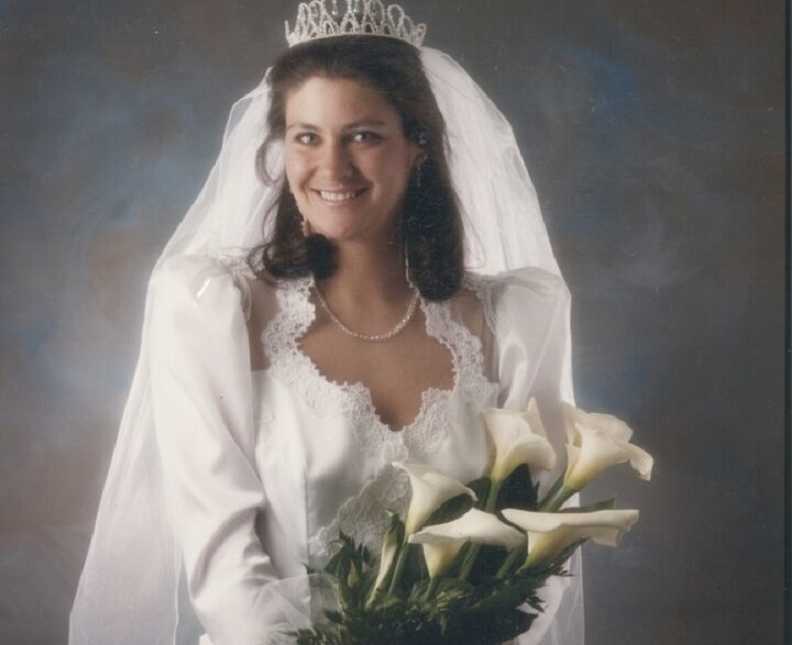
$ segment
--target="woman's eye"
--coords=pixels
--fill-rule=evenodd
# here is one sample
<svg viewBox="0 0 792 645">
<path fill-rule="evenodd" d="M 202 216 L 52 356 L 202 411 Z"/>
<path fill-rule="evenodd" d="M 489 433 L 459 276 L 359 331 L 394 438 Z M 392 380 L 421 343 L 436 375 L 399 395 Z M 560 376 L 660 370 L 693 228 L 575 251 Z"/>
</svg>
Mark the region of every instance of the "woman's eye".
<svg viewBox="0 0 792 645">
<path fill-rule="evenodd" d="M 358 143 L 373 143 L 381 140 L 382 138 L 380 135 L 374 132 L 366 131 L 355 132 L 351 137 L 353 142 Z"/>
<path fill-rule="evenodd" d="M 315 133 L 307 132 L 297 134 L 294 139 L 298 143 L 304 145 L 311 145 L 316 141 L 316 137 Z"/>
</svg>

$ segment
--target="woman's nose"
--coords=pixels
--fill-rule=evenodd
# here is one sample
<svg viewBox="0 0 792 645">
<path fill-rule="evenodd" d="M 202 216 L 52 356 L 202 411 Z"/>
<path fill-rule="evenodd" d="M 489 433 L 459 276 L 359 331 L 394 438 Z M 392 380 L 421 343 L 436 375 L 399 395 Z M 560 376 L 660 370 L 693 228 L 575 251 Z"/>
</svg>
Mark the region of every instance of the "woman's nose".
<svg viewBox="0 0 792 645">
<path fill-rule="evenodd" d="M 321 158 L 321 168 L 326 178 L 331 179 L 341 179 L 349 177 L 354 174 L 354 166 L 353 161 L 349 152 L 343 141 L 329 141 L 324 147 Z"/>
</svg>

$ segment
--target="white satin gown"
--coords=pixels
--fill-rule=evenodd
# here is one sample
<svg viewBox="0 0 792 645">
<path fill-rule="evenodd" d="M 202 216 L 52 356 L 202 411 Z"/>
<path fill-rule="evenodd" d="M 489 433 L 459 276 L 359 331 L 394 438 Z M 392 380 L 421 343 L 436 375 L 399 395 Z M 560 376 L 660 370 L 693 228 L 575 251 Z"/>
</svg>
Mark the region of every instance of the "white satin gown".
<svg viewBox="0 0 792 645">
<path fill-rule="evenodd" d="M 303 566 L 321 567 L 340 529 L 377 551 L 385 525 L 384 507 L 404 512 L 410 494 L 406 475 L 390 466 L 393 461 L 422 462 L 466 483 L 485 474 L 492 455 L 477 413 L 486 406 L 522 408 L 536 395 L 551 440 L 562 464 L 564 440 L 558 402 L 571 397 L 567 339 L 569 293 L 561 279 L 537 268 L 526 268 L 492 277 L 466 275 L 464 290 L 444 303 L 421 302 L 427 334 L 448 348 L 453 367 L 453 388 L 425 390 L 417 417 L 410 425 L 395 433 L 381 421 L 363 384 L 338 384 L 324 377 L 298 344 L 315 319 L 310 277 L 267 288 L 269 316 L 260 340 L 268 367 L 253 372 L 247 323 L 251 279 L 239 265 L 193 255 L 168 260 L 154 281 L 151 366 L 153 409 L 170 521 L 183 557 L 178 645 L 269 645 L 288 642 L 282 632 L 307 625 L 317 604 Z M 578 645 L 564 637 L 581 629 L 582 612 L 556 616 L 557 609 L 582 592 L 579 555 L 569 564 L 573 578 L 554 579 L 544 592 L 548 607 L 519 645 Z M 557 472 L 539 478 L 544 487 Z"/>
</svg>

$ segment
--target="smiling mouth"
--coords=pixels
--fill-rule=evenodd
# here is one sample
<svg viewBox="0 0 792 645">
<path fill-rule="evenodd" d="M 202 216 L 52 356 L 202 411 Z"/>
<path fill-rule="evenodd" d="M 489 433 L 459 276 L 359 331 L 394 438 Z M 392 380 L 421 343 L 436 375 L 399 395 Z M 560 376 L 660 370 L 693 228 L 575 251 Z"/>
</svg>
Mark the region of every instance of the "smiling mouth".
<svg viewBox="0 0 792 645">
<path fill-rule="evenodd" d="M 362 188 L 362 189 L 351 191 L 335 191 L 313 190 L 324 202 L 335 204 L 340 204 L 349 202 L 357 198 L 365 192 L 368 188 Z"/>
</svg>

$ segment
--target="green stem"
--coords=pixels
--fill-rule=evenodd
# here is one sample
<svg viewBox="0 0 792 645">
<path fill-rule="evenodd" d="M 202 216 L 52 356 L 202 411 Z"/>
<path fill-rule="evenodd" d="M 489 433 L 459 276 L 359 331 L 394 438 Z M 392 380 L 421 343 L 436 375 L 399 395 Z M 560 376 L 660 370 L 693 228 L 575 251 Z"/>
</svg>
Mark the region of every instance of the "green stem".
<svg viewBox="0 0 792 645">
<path fill-rule="evenodd" d="M 439 585 L 440 579 L 439 575 L 431 579 L 428 587 L 424 597 L 424 600 L 428 602 L 432 597 L 435 593 Z"/>
<path fill-rule="evenodd" d="M 554 486 L 554 491 L 545 498 L 540 505 L 538 510 L 542 512 L 553 512 L 558 511 L 567 500 L 578 491 L 568 488 L 563 484 L 558 487 Z"/>
<path fill-rule="evenodd" d="M 470 549 L 461 565 L 459 577 L 460 580 L 466 580 L 471 572 L 480 549 L 480 544 L 472 544 Z M 499 492 L 503 484 L 503 480 L 492 480 L 488 492 L 484 508 L 485 512 L 491 513 L 495 511 Z"/>
<path fill-rule="evenodd" d="M 366 601 L 365 605 L 365 609 L 369 609 L 375 602 L 378 598 L 381 592 L 378 588 L 373 588 L 369 596 Z"/>
<path fill-rule="evenodd" d="M 491 513 L 495 511 L 498 495 L 500 490 L 503 484 L 503 480 L 496 480 L 492 481 L 488 491 L 488 494 L 484 510 Z"/>
<path fill-rule="evenodd" d="M 384 591 L 382 587 L 373 587 L 367 599 L 365 604 L 365 608 L 368 609 L 375 604 Z M 383 585 L 390 580 L 391 576 L 386 576 L 382 583 Z"/>
<path fill-rule="evenodd" d="M 502 579 L 507 575 L 519 557 L 523 555 L 525 551 L 525 547 L 519 547 L 510 551 L 496 574 L 496 579 Z"/>
<path fill-rule="evenodd" d="M 388 595 L 393 595 L 397 588 L 405 565 L 407 560 L 407 556 L 410 544 L 405 540 L 401 545 L 388 591 Z"/>
<path fill-rule="evenodd" d="M 556 480 L 551 487 L 542 500 L 537 506 L 537 510 L 541 511 L 542 509 L 546 508 L 548 501 L 554 497 L 558 492 L 562 485 L 564 480 L 564 473 L 562 473 Z"/>
</svg>

